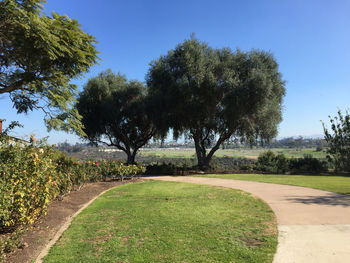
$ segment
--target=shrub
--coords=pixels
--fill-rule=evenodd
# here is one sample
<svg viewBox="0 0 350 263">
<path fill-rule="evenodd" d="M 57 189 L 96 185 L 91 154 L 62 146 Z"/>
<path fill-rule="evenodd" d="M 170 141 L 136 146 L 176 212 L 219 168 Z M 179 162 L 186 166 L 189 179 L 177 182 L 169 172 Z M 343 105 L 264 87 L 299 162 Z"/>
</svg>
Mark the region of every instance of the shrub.
<svg viewBox="0 0 350 263">
<path fill-rule="evenodd" d="M 33 223 L 35 219 L 45 212 L 48 202 L 57 196 L 59 192 L 55 174 L 55 167 L 46 148 L 35 148 L 32 144 L 24 146 L 18 143 L 14 143 L 1 147 L 0 156 L 0 185 L 1 189 L 0 194 L 0 229 L 6 228 L 10 229 L 19 226 Z M 66 179 L 62 178 L 63 182 Z"/>
<path fill-rule="evenodd" d="M 157 164 L 151 164 L 147 166 L 145 173 L 149 175 L 187 175 L 189 170 L 191 169 L 193 169 L 185 164 L 180 164 L 164 163 L 160 164 L 156 163 Z"/>
<path fill-rule="evenodd" d="M 277 155 L 273 152 L 269 150 L 259 155 L 257 163 L 255 164 L 255 168 L 258 170 L 266 172 L 277 173 L 282 173 L 287 171 L 289 167 L 289 161 L 287 157 L 282 153 L 280 153 Z"/>
<path fill-rule="evenodd" d="M 285 155 L 281 153 L 277 155 L 271 151 L 267 151 L 259 155 L 258 160 L 255 166 L 256 169 L 261 171 L 275 173 L 284 173 L 290 171 L 296 173 L 319 173 L 328 170 L 327 162 L 312 157 L 312 155 L 306 155 L 302 158 L 296 158 L 288 159 Z"/>
<path fill-rule="evenodd" d="M 140 164 L 134 165 L 126 165 L 122 163 L 116 162 L 111 162 L 105 162 L 105 172 L 108 172 L 107 176 L 109 176 L 113 178 L 118 178 L 122 181 L 126 178 L 131 178 L 136 175 L 139 174 L 145 173 L 146 169 L 146 167 Z"/>
<path fill-rule="evenodd" d="M 49 202 L 56 198 L 61 198 L 73 189 L 80 188 L 85 182 L 93 182 L 105 180 L 108 176 L 120 179 L 129 178 L 137 174 L 145 172 L 145 167 L 141 165 L 136 165 L 128 166 L 120 163 L 101 161 L 79 161 L 72 157 L 67 156 L 58 150 L 54 150 L 43 142 L 38 142 L 32 138 L 29 144 L 9 140 L 8 137 L 1 137 L 0 144 L 0 253 L 6 252 L 16 246 L 20 230 L 26 226 L 34 223 L 37 218 L 46 213 Z"/>
<path fill-rule="evenodd" d="M 329 146 L 327 150 L 328 155 L 327 157 L 334 167 L 336 171 L 350 172 L 350 115 L 348 111 L 343 115 L 342 111 L 338 111 L 338 116 L 333 118 L 329 117 L 331 125 L 331 133 L 327 130 L 324 124 L 323 125 L 325 135 L 325 139 Z"/>
<path fill-rule="evenodd" d="M 24 231 L 22 230 L 24 229 L 16 229 L 14 232 L 6 234 L 2 234 L 0 237 L 0 262 L 2 262 L 5 258 L 5 254 L 11 252 L 17 248 L 23 246 L 23 244 L 21 240 L 21 237 Z"/>
<path fill-rule="evenodd" d="M 240 166 L 240 170 L 246 171 L 250 171 L 250 172 L 254 170 L 256 167 L 254 163 L 249 163 L 251 164 L 243 164 Z"/>
<path fill-rule="evenodd" d="M 294 158 L 290 160 L 290 165 L 289 169 L 294 172 L 295 172 L 318 173 L 323 172 L 328 170 L 327 162 L 312 157 L 312 155 L 306 155 L 302 158 Z"/>
</svg>

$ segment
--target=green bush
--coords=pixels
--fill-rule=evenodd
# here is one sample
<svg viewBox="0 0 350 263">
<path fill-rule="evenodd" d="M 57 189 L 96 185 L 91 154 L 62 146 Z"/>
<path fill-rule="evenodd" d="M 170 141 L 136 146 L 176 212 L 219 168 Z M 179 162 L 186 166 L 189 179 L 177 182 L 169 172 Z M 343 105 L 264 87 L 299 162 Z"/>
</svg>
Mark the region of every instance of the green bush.
<svg viewBox="0 0 350 263">
<path fill-rule="evenodd" d="M 269 150 L 259 155 L 257 163 L 255 165 L 255 169 L 261 171 L 275 173 L 283 173 L 289 170 L 289 161 L 287 157 L 282 153 L 277 154 L 277 155 L 273 152 Z"/>
<path fill-rule="evenodd" d="M 2 137 L 0 143 L 0 251 L 0 255 L 6 252 L 16 244 L 17 237 L 20 229 L 35 222 L 37 218 L 44 214 L 46 214 L 48 203 L 56 198 L 61 198 L 72 190 L 80 188 L 84 183 L 91 182 L 102 181 L 109 177 L 117 178 L 122 180 L 126 177 L 130 177 L 145 171 L 145 167 L 141 165 L 135 165 L 129 166 L 119 163 L 103 161 L 79 161 L 60 152 L 47 145 L 43 142 L 38 142 L 33 138 L 29 144 L 21 142 L 12 141 L 5 137 Z"/>
<path fill-rule="evenodd" d="M 326 172 L 328 170 L 328 166 L 326 161 L 323 161 L 316 158 L 313 158 L 312 155 L 306 155 L 302 158 L 292 158 L 290 161 L 289 169 L 293 172 L 314 173 Z"/>
<path fill-rule="evenodd" d="M 103 162 L 103 173 L 105 173 L 108 177 L 121 179 L 119 180 L 123 181 L 126 178 L 131 178 L 136 175 L 145 173 L 146 169 L 146 167 L 140 164 L 134 165 L 127 165 L 119 162 L 113 161 L 115 162 L 112 161 L 108 162 Z"/>
<path fill-rule="evenodd" d="M 153 164 L 147 165 L 147 167 L 145 173 L 149 175 L 187 175 L 189 170 L 194 168 L 192 167 L 190 167 L 185 164 L 180 164 L 164 163 L 160 164 L 156 163 L 157 164 Z"/>
<path fill-rule="evenodd" d="M 338 115 L 333 118 L 329 117 L 331 125 L 331 131 L 328 131 L 324 123 L 323 126 L 325 135 L 325 139 L 328 144 L 327 153 L 328 153 L 327 157 L 329 162 L 334 166 L 336 172 L 350 172 L 350 115 L 348 111 L 346 111 L 345 116 L 339 109 Z"/>
<path fill-rule="evenodd" d="M 256 167 L 254 163 L 251 163 L 247 164 L 242 164 L 239 169 L 245 171 L 247 171 L 252 172 Z"/>
<path fill-rule="evenodd" d="M 52 160 L 50 150 L 44 147 L 33 147 L 33 144 L 25 145 L 13 142 L 7 145 L 2 145 L 0 153 L 0 226 L 1 230 L 5 228 L 9 229 L 14 228 L 20 225 L 24 225 L 33 223 L 35 219 L 45 212 L 48 202 L 57 196 L 60 192 L 58 187 L 57 180 L 58 177 L 55 172 L 55 167 Z M 66 180 L 64 177 L 62 181 Z"/>
<path fill-rule="evenodd" d="M 267 151 L 259 155 L 258 160 L 255 165 L 255 169 L 260 171 L 274 173 L 283 173 L 287 172 L 300 173 L 317 173 L 324 172 L 328 170 L 328 166 L 326 161 L 320 160 L 311 156 L 313 155 L 306 155 L 302 158 L 296 158 L 288 159 L 285 155 L 281 153 L 277 155 L 271 151 Z"/>
</svg>

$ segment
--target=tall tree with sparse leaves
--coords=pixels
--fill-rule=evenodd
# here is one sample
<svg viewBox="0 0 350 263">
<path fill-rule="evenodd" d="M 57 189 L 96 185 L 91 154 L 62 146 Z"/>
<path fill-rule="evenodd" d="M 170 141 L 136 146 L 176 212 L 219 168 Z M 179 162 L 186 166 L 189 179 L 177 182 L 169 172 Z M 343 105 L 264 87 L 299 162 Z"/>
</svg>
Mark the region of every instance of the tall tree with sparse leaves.
<svg viewBox="0 0 350 263">
<path fill-rule="evenodd" d="M 278 64 L 270 53 L 256 50 L 245 52 L 238 50 L 234 53 L 230 48 L 214 49 L 193 37 L 177 46 L 174 50 L 170 50 L 167 54 L 152 62 L 146 79 L 150 90 L 150 96 L 156 109 L 153 113 L 153 118 L 160 133 L 165 137 L 169 129 L 173 130 L 175 138 L 182 134 L 194 140 L 199 169 L 208 169 L 211 158 L 222 143 L 230 138 L 234 137 L 251 142 L 262 141 L 267 141 L 277 135 L 277 125 L 282 121 L 282 100 L 285 93 L 284 82 L 278 69 Z"/>
<path fill-rule="evenodd" d="M 327 156 L 330 162 L 334 164 L 336 171 L 341 171 L 350 172 L 350 116 L 347 111 L 345 115 L 340 111 L 338 111 L 338 115 L 333 118 L 329 116 L 330 121 L 331 125 L 331 131 L 328 130 L 323 122 L 323 126 L 325 135 L 325 139 L 328 144 L 327 153 L 329 154 Z"/>
<path fill-rule="evenodd" d="M 78 111 L 83 117 L 82 122 L 85 126 L 84 131 L 87 135 L 87 139 L 94 144 L 104 144 L 109 146 L 113 146 L 125 152 L 127 156 L 127 163 L 131 164 L 135 163 L 135 158 L 137 151 L 149 141 L 155 134 L 155 129 L 153 123 L 148 114 L 150 106 L 147 96 L 147 89 L 142 82 L 134 81 L 127 81 L 126 77 L 120 74 L 115 75 L 112 71 L 108 70 L 101 73 L 96 77 L 90 79 L 86 85 L 78 100 L 77 107 Z"/>
<path fill-rule="evenodd" d="M 26 113 L 35 109 L 44 110 L 46 126 L 50 129 L 73 131 L 83 134 L 80 116 L 74 106 L 75 98 L 77 94 L 77 86 L 70 83 L 71 79 L 76 78 L 87 72 L 90 67 L 98 61 L 95 38 L 82 30 L 77 20 L 73 20 L 66 16 L 61 16 L 56 13 L 48 16 L 43 13 L 43 0 L 2 0 L 0 4 L 0 94 L 8 94 L 18 113 Z"/>
</svg>

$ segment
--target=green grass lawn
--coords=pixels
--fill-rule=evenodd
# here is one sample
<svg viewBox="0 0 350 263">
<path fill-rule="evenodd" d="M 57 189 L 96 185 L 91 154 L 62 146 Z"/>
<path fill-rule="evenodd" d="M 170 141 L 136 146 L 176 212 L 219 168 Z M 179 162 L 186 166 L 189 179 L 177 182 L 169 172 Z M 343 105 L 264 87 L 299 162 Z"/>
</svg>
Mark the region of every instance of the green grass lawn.
<svg viewBox="0 0 350 263">
<path fill-rule="evenodd" d="M 264 202 L 246 193 L 237 190 L 183 183 L 152 181 L 123 185 L 109 191 L 100 197 L 73 220 L 72 224 L 50 251 L 49 255 L 45 257 L 44 262 L 85 262 L 167 262 L 171 263 L 182 262 L 271 262 L 277 246 L 277 229 L 274 214 Z"/>
<path fill-rule="evenodd" d="M 165 149 L 144 149 L 139 152 L 140 156 L 151 156 L 163 158 L 195 158 L 195 149 Z M 215 154 L 216 157 L 229 157 L 252 158 L 256 158 L 262 153 L 269 149 L 259 148 L 258 149 L 252 148 L 239 148 L 237 149 L 219 149 Z M 310 154 L 316 158 L 326 158 L 326 153 L 322 151 L 316 152 L 315 148 L 306 148 L 302 149 L 290 148 L 272 148 L 271 150 L 276 153 L 283 153 L 289 158 L 295 157 L 296 158 L 302 158 L 306 154 Z"/>
<path fill-rule="evenodd" d="M 208 174 L 204 175 L 194 175 L 200 177 L 211 177 L 228 179 L 232 179 L 263 182 L 271 183 L 292 185 L 308 187 L 313 188 L 344 194 L 350 196 L 350 177 L 338 176 L 324 176 L 302 175 L 283 175 L 261 174 Z"/>
</svg>

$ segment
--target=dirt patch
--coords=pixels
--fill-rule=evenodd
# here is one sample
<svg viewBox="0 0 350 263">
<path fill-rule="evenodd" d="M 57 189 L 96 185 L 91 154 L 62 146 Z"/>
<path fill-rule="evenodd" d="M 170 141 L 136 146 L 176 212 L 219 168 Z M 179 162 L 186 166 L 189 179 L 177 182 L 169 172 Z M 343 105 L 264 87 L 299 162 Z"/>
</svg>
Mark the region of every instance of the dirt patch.
<svg viewBox="0 0 350 263">
<path fill-rule="evenodd" d="M 97 236 L 83 240 L 86 241 L 92 244 L 99 244 L 104 243 L 111 239 L 112 237 L 113 239 L 113 234 L 109 233 L 109 234 L 101 236 Z"/>
<path fill-rule="evenodd" d="M 130 236 L 124 236 L 120 238 L 121 243 L 124 245 L 126 245 L 129 241 L 131 238 Z"/>
<path fill-rule="evenodd" d="M 244 242 L 245 246 L 250 247 L 258 247 L 262 244 L 264 243 L 260 240 L 254 238 L 248 237 L 240 237 L 242 238 L 238 238 L 243 242 Z"/>
<path fill-rule="evenodd" d="M 258 156 L 246 155 L 247 156 L 243 156 L 248 159 L 252 159 L 257 160 L 258 158 Z"/>
<path fill-rule="evenodd" d="M 118 181 L 100 182 L 86 184 L 81 190 L 72 192 L 61 201 L 56 200 L 49 205 L 47 215 L 43 217 L 28 230 L 23 236 L 23 243 L 27 245 L 23 249 L 19 249 L 11 254 L 7 255 L 6 262 L 11 263 L 28 263 L 36 259 L 40 253 L 63 225 L 66 221 L 69 218 L 74 214 L 85 204 L 104 191 L 116 186 L 132 182 L 143 181 L 140 179 L 134 179 L 122 182 Z"/>
</svg>

